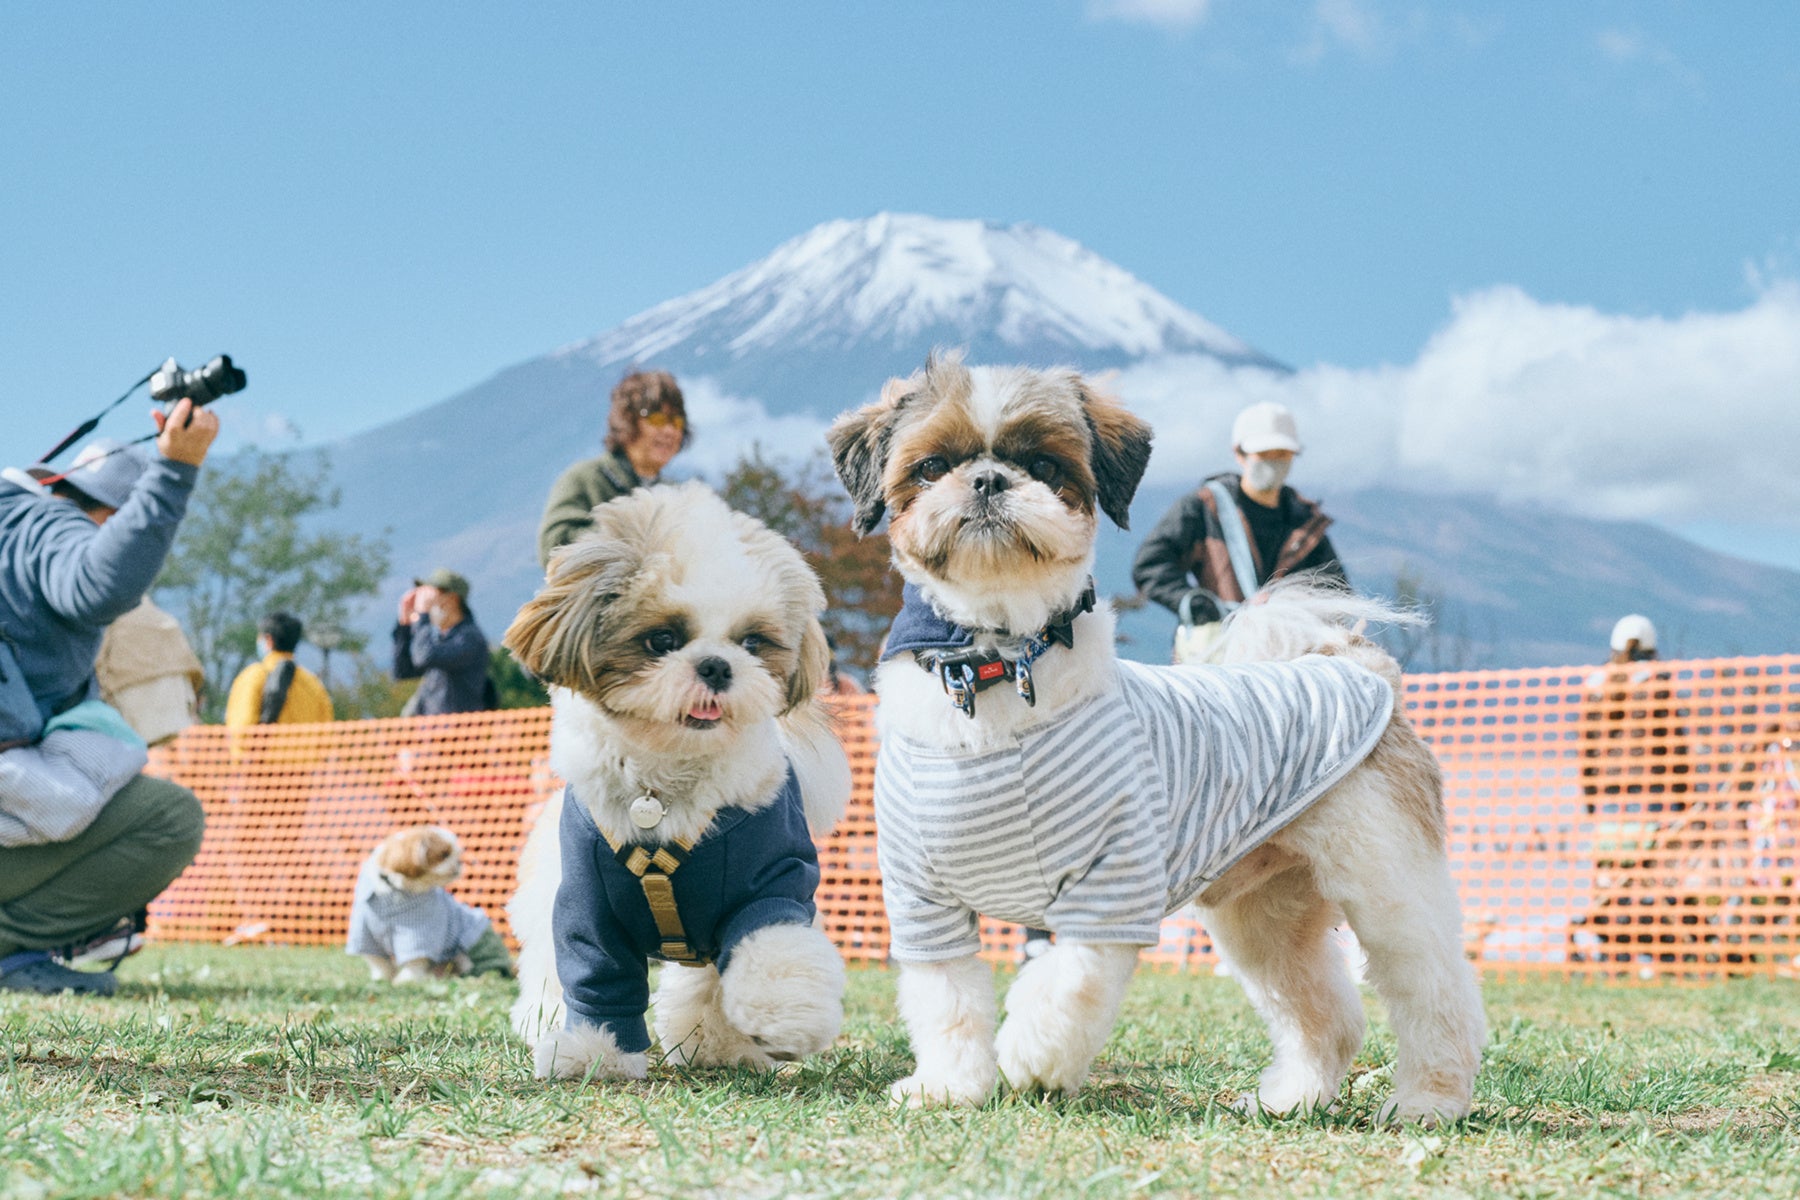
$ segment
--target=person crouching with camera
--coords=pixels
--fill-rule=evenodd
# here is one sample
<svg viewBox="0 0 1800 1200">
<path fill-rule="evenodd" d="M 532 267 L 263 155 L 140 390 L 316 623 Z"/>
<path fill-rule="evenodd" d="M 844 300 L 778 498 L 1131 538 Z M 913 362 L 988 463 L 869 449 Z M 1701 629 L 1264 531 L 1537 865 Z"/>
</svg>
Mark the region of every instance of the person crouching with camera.
<svg viewBox="0 0 1800 1200">
<path fill-rule="evenodd" d="M 188 789 L 138 773 L 145 751 L 115 710 L 101 703 L 93 667 L 106 625 L 137 606 L 164 564 L 219 423 L 216 414 L 182 398 L 168 414 L 152 413 L 158 427 L 154 452 L 142 458 L 117 443 L 98 442 L 84 448 L 66 474 L 44 466 L 0 473 L 0 772 L 0 990 L 110 995 L 117 985 L 113 972 L 72 969 L 101 955 L 121 958 L 138 944 L 143 911 L 197 856 L 204 824 L 200 803 Z"/>
</svg>

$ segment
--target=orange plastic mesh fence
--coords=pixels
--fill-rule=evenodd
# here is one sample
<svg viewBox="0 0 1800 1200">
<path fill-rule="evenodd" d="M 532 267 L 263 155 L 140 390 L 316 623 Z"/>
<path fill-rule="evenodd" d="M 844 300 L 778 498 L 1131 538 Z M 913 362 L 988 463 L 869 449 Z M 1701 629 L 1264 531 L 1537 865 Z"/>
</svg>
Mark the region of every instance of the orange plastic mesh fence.
<svg viewBox="0 0 1800 1200">
<path fill-rule="evenodd" d="M 1490 972 L 1545 971 L 1627 980 L 1793 972 L 1800 952 L 1800 814 L 1800 656 L 1409 676 L 1404 693 L 1408 712 L 1444 767 L 1452 868 L 1462 893 L 1467 953 Z M 207 808 L 207 837 L 195 864 L 151 907 L 155 935 L 177 939 L 332 944 L 344 939 L 354 878 L 368 852 L 393 828 L 424 822 L 449 826 L 463 839 L 468 868 L 452 892 L 487 911 L 504 934 L 518 850 L 545 798 L 559 785 L 547 765 L 548 709 L 427 718 L 233 730 L 196 726 L 152 755 L 152 771 L 190 786 Z M 849 814 L 820 847 L 820 905 L 829 934 L 849 959 L 882 960 L 889 944 L 874 847 L 872 697 L 837 700 L 839 732 L 851 759 L 855 787 Z M 1184 968 L 1214 962 L 1210 940 L 1194 918 L 1170 917 L 1148 961 Z M 1017 955 L 1021 930 L 992 922 L 983 926 L 986 949 L 996 958 Z"/>
</svg>

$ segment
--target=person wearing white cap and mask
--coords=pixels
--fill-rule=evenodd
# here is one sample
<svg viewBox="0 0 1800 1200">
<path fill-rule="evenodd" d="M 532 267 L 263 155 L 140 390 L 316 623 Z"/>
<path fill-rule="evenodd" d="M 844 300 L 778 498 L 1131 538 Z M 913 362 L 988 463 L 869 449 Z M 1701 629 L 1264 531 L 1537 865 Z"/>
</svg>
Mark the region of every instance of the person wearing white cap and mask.
<svg viewBox="0 0 1800 1200">
<path fill-rule="evenodd" d="M 163 566 L 219 423 L 216 414 L 183 398 L 167 414 L 157 411 L 155 451 L 141 457 L 112 441 L 86 447 L 65 473 L 47 465 L 0 471 L 0 636 L 0 773 L 13 772 L 0 790 L 0 991 L 110 993 L 116 985 L 112 973 L 70 970 L 109 945 L 120 958 L 135 946 L 142 910 L 194 859 L 202 837 L 203 810 L 191 791 L 136 772 L 143 761 L 143 743 L 99 697 L 94 665 L 106 625 L 136 607 Z M 57 759 L 57 739 L 91 742 L 96 734 L 132 751 L 132 763 L 102 755 Z M 82 805 L 42 803 L 48 786 Z"/>
<path fill-rule="evenodd" d="M 1238 470 L 1211 475 L 1198 490 L 1179 499 L 1151 531 L 1134 559 L 1133 580 L 1147 597 L 1177 613 L 1183 624 L 1177 636 L 1177 659 L 1188 662 L 1203 658 L 1225 614 L 1273 580 L 1306 571 L 1348 587 L 1348 579 L 1326 532 L 1331 520 L 1318 505 L 1285 484 L 1293 462 L 1303 449 L 1292 412 L 1278 403 L 1258 403 L 1238 413 L 1231 435 Z"/>
</svg>

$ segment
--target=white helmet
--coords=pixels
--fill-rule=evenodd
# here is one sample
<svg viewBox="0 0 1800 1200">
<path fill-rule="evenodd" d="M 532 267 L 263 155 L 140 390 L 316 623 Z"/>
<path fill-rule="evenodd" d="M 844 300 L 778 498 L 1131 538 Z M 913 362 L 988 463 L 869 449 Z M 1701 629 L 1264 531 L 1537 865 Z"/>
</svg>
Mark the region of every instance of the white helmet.
<svg viewBox="0 0 1800 1200">
<path fill-rule="evenodd" d="M 1614 652 L 1623 652 L 1632 641 L 1636 641 L 1640 650 L 1656 650 L 1656 631 L 1652 622 L 1645 616 L 1633 613 L 1622 618 L 1614 625 L 1609 645 Z"/>
</svg>

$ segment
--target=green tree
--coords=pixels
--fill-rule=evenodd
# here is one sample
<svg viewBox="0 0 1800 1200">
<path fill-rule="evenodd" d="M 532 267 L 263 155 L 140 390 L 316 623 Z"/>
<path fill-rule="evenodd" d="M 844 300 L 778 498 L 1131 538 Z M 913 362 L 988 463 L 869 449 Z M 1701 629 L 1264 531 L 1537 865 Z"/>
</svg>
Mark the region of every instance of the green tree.
<svg viewBox="0 0 1800 1200">
<path fill-rule="evenodd" d="M 359 720 L 397 717 L 418 687 L 419 679 L 395 680 L 387 667 L 360 650 L 349 656 L 348 672 L 339 670 L 329 684 L 335 718 L 339 720 Z"/>
<path fill-rule="evenodd" d="M 902 581 L 891 565 L 889 541 L 884 533 L 859 538 L 851 528 L 852 506 L 822 450 L 793 467 L 767 457 L 757 443 L 726 474 L 720 492 L 730 506 L 754 516 L 793 542 L 820 576 L 828 602 L 822 622 L 837 644 L 840 662 L 866 669 L 873 667 L 883 638 L 900 606 Z"/>
<path fill-rule="evenodd" d="M 495 685 L 501 709 L 542 707 L 550 703 L 546 686 L 526 671 L 503 645 L 493 645 L 489 654 L 488 672 Z"/>
<path fill-rule="evenodd" d="M 354 600 L 375 594 L 388 568 L 388 547 L 384 539 L 318 529 L 309 518 L 337 507 L 339 494 L 325 485 L 329 468 L 323 455 L 277 456 L 251 449 L 227 462 L 206 467 L 172 552 L 154 587 L 160 604 L 179 617 L 206 672 L 205 716 L 212 721 L 220 718 L 232 678 L 253 658 L 257 623 L 268 611 L 290 611 L 307 626 L 341 630 L 337 646 L 352 656 L 364 647 L 367 638 L 350 630 Z"/>
</svg>

